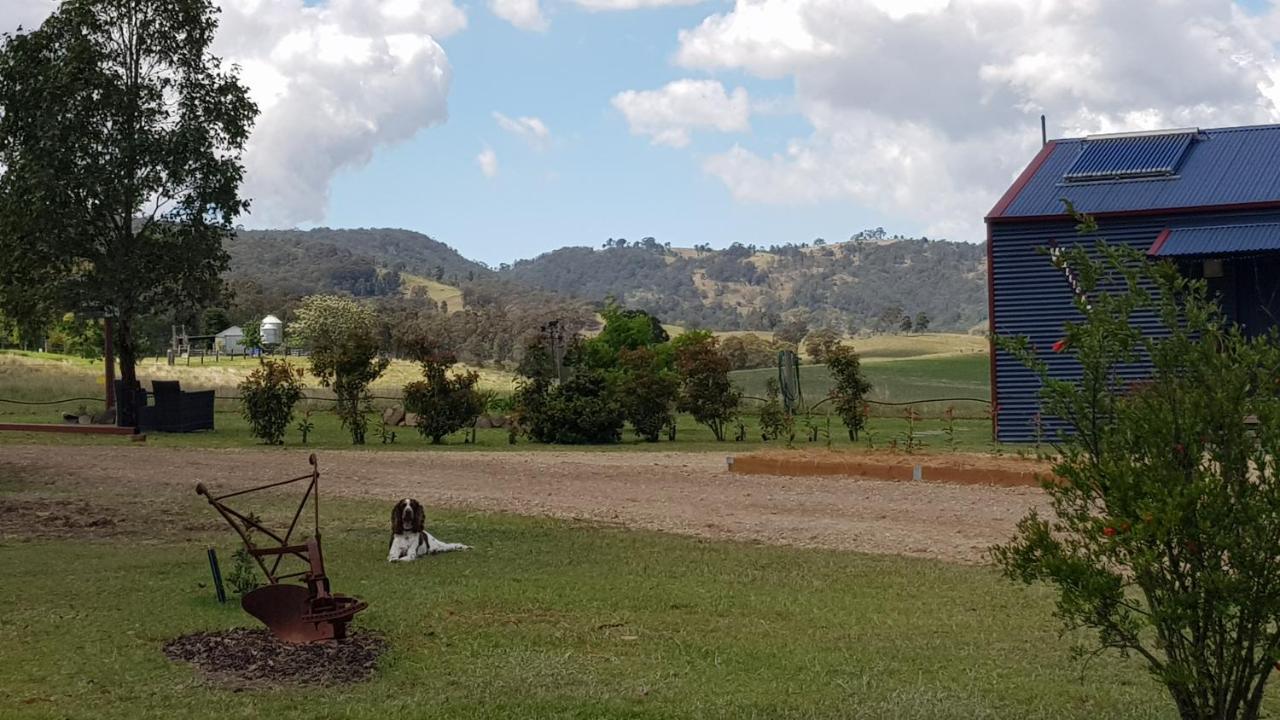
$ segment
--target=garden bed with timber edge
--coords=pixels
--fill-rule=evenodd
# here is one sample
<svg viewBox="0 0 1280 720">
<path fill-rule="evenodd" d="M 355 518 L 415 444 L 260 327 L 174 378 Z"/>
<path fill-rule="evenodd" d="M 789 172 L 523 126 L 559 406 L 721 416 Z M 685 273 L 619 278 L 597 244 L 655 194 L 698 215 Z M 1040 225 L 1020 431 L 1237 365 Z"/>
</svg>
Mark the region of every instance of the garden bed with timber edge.
<svg viewBox="0 0 1280 720">
<path fill-rule="evenodd" d="M 787 476 L 834 476 L 893 481 L 1005 486 L 1040 486 L 1044 477 L 1051 474 L 1051 463 L 1041 460 L 970 454 L 931 454 L 911 455 L 870 452 L 864 453 L 796 450 L 792 451 L 769 451 L 728 457 L 728 469 L 734 473 Z"/>
</svg>

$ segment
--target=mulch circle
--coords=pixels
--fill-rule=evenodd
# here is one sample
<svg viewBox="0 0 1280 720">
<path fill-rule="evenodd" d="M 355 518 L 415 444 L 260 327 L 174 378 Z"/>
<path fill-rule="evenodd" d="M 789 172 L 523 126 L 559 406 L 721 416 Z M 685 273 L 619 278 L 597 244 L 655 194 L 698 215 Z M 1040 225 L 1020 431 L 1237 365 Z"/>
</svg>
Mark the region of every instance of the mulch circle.
<svg viewBox="0 0 1280 720">
<path fill-rule="evenodd" d="M 214 683 L 238 687 L 296 685 L 335 685 L 363 682 L 373 674 L 379 656 L 386 650 L 386 643 L 381 637 L 368 632 L 350 633 L 347 639 L 298 644 L 279 642 L 267 630 L 242 628 L 225 631 L 193 633 L 176 638 L 164 645 L 164 652 L 170 659 L 190 662 Z"/>
</svg>

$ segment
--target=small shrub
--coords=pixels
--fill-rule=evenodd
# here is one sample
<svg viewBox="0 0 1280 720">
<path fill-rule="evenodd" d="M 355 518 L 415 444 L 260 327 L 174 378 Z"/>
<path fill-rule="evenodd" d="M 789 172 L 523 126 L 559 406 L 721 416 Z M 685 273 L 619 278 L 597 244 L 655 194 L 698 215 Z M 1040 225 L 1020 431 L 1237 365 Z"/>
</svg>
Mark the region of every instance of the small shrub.
<svg viewBox="0 0 1280 720">
<path fill-rule="evenodd" d="M 473 371 L 449 373 L 456 360 L 453 354 L 441 351 L 424 354 L 420 359 L 424 379 L 407 384 L 403 391 L 405 410 L 417 415 L 417 430 L 434 444 L 440 444 L 445 436 L 472 425 L 485 409 L 484 399 L 475 388 L 479 380 L 479 375 Z"/>
<path fill-rule="evenodd" d="M 226 578 L 227 583 L 236 595 L 242 596 L 258 588 L 262 584 L 259 577 L 259 568 L 246 548 L 240 547 L 232 554 L 233 561 L 231 569 Z"/>
<path fill-rule="evenodd" d="M 678 387 L 678 379 L 674 373 L 664 367 L 661 357 L 651 349 L 643 347 L 631 350 L 624 349 L 619 352 L 619 363 L 621 375 L 617 390 L 626 419 L 633 427 L 637 436 L 648 442 L 658 442 L 664 428 L 673 421 L 673 408 Z"/>
<path fill-rule="evenodd" d="M 866 408 L 865 397 L 871 388 L 861 369 L 859 356 L 852 348 L 845 346 L 836 346 L 827 352 L 827 365 L 834 383 L 829 395 L 834 405 L 835 410 L 846 426 L 851 441 L 856 441 L 860 432 L 866 427 Z"/>
<path fill-rule="evenodd" d="M 602 372 L 577 367 L 564 382 L 552 386 L 548 382 L 536 380 L 525 381 L 517 392 L 520 422 L 527 436 L 538 442 L 565 444 L 598 444 L 620 442 L 625 415 Z"/>
<path fill-rule="evenodd" d="M 779 384 L 776 378 L 769 378 L 766 382 L 766 403 L 761 407 L 759 418 L 761 430 L 761 439 L 766 442 L 786 437 L 794 430 L 794 418 L 781 406 Z"/>
<path fill-rule="evenodd" d="M 309 434 L 314 430 L 315 425 L 311 418 L 313 410 L 309 408 L 303 412 L 302 418 L 296 426 L 301 435 L 302 444 L 308 444 Z"/>
<path fill-rule="evenodd" d="M 291 365 L 286 360 L 264 360 L 238 387 L 241 399 L 242 416 L 249 422 L 251 435 L 270 445 L 282 445 L 284 435 L 293 417 L 294 406 L 303 398 L 303 384 L 304 371 Z"/>
</svg>

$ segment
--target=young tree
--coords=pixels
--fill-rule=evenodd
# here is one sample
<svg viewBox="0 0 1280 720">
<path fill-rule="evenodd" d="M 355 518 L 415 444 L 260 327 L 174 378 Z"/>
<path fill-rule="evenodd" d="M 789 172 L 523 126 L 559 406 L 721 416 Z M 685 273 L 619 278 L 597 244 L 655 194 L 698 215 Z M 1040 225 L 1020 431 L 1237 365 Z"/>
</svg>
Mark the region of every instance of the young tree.
<svg viewBox="0 0 1280 720">
<path fill-rule="evenodd" d="M 833 381 L 833 386 L 829 395 L 838 414 L 847 428 L 850 440 L 856 441 L 860 432 L 866 427 L 866 408 L 865 397 L 872 387 L 860 368 L 860 358 L 853 348 L 846 346 L 838 346 L 827 355 L 827 366 Z"/>
<path fill-rule="evenodd" d="M 1259 718 L 1265 686 L 1280 654 L 1280 466 L 1279 335 L 1247 338 L 1210 298 L 1204 281 L 1185 279 L 1171 263 L 1152 263 L 1140 252 L 1099 242 L 1092 250 L 1077 248 L 1062 251 L 1053 260 L 1078 278 L 1076 309 L 1082 321 L 1067 324 L 1063 337 L 1050 348 L 1036 348 L 1026 339 L 1000 339 L 1000 346 L 1036 371 L 1044 387 L 1043 414 L 1067 429 L 1058 440 L 1053 482 L 1045 483 L 1051 510 L 1047 516 L 1034 511 L 1020 522 L 1015 538 L 992 552 L 1008 578 L 1028 583 L 1042 581 L 1058 588 L 1057 614 L 1070 629 L 1090 629 L 1098 650 L 1140 655 L 1155 678 L 1165 685 L 1184 720 Z M 1051 376 L 1042 352 L 1067 353 L 1080 373 L 1074 382 Z M 1125 367 L 1141 357 L 1151 361 L 1150 378 L 1137 384 L 1126 380 Z M 1158 319 L 1160 332 L 1145 334 L 1131 322 L 1138 316 Z"/>
<path fill-rule="evenodd" d="M 292 419 L 295 405 L 303 398 L 304 372 L 302 368 L 295 368 L 285 359 L 274 360 L 266 359 L 238 386 L 241 402 L 242 416 L 249 422 L 251 434 L 269 445 L 283 444 L 283 437 Z"/>
<path fill-rule="evenodd" d="M 232 233 L 234 219 L 248 207 L 238 192 L 243 172 L 240 159 L 256 110 L 234 69 L 226 69 L 209 50 L 217 28 L 217 7 L 211 0 L 67 0 L 35 31 L 5 35 L 0 52 L 0 230 L 1 299 L 6 302 L 28 290 L 44 298 L 55 297 L 63 309 L 104 311 L 113 316 L 123 384 L 136 387 L 137 325 L 141 317 L 161 311 L 199 306 L 216 295 L 228 260 L 221 241 Z M 120 417 L 126 424 L 136 418 L 132 391 L 121 394 Z"/>
<path fill-rule="evenodd" d="M 719 350 L 716 338 L 706 331 L 686 332 L 674 341 L 676 367 L 680 377 L 680 391 L 677 404 L 678 411 L 690 413 L 696 421 L 709 427 L 718 441 L 725 440 L 725 427 L 737 414 L 742 394 L 734 388 L 729 378 L 730 365 L 728 360 Z"/>
<path fill-rule="evenodd" d="M 631 423 L 637 435 L 648 442 L 657 442 L 663 429 L 675 420 L 672 413 L 679 384 L 678 377 L 670 369 L 670 354 L 662 355 L 647 346 L 631 350 L 624 349 L 619 354 L 619 378 L 617 390 L 626 419 Z"/>
<path fill-rule="evenodd" d="M 805 352 L 813 362 L 821 364 L 826 362 L 828 356 L 840 343 L 840 335 L 834 330 L 830 328 L 822 328 L 809 333 L 804 342 Z"/>
<path fill-rule="evenodd" d="M 337 398 L 335 411 L 352 437 L 353 444 L 364 444 L 369 414 L 372 410 L 372 400 L 367 387 L 383 373 L 390 361 L 380 354 L 377 317 L 370 309 L 348 297 L 329 295 L 305 297 L 296 312 L 296 320 L 289 327 L 291 341 L 310 348 L 311 372 L 324 387 L 332 387 Z"/>
<path fill-rule="evenodd" d="M 809 326 L 808 322 L 802 319 L 790 320 L 775 330 L 774 336 L 777 340 L 797 346 L 802 342 L 809 330 Z"/>
<path fill-rule="evenodd" d="M 925 312 L 921 311 L 915 316 L 914 323 L 914 330 L 919 333 L 927 332 L 930 322 L 930 318 Z"/>
<path fill-rule="evenodd" d="M 480 376 L 475 371 L 448 373 L 457 360 L 451 353 L 443 351 L 430 351 L 418 355 L 424 379 L 407 384 L 403 389 L 404 409 L 417 415 L 417 429 L 434 444 L 440 444 L 445 436 L 474 424 L 486 407 L 476 388 Z"/>
<path fill-rule="evenodd" d="M 907 315 L 904 315 L 899 324 L 899 330 L 904 333 L 909 334 L 913 331 L 913 322 L 911 317 Z"/>
</svg>

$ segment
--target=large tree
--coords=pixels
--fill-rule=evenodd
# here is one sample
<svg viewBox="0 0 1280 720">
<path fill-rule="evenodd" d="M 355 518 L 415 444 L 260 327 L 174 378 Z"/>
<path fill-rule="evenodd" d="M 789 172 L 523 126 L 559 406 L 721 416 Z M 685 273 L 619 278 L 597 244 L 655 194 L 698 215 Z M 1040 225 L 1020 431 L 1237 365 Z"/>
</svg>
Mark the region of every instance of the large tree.
<svg viewBox="0 0 1280 720">
<path fill-rule="evenodd" d="M 32 294 L 55 296 L 63 309 L 101 311 L 114 317 L 122 380 L 127 387 L 136 386 L 136 323 L 145 315 L 195 308 L 218 295 L 227 258 L 221 243 L 233 230 L 233 220 L 249 206 L 238 192 L 244 170 L 240 160 L 256 111 L 234 68 L 226 68 L 209 50 L 217 28 L 217 7 L 209 0 L 66 0 L 37 30 L 3 35 L 0 58 L 0 257 L 22 259 L 0 270 L 0 301 L 17 316 L 26 309 L 8 300 Z M 119 407 L 124 422 L 133 421 L 132 393 L 125 393 Z"/>
</svg>

